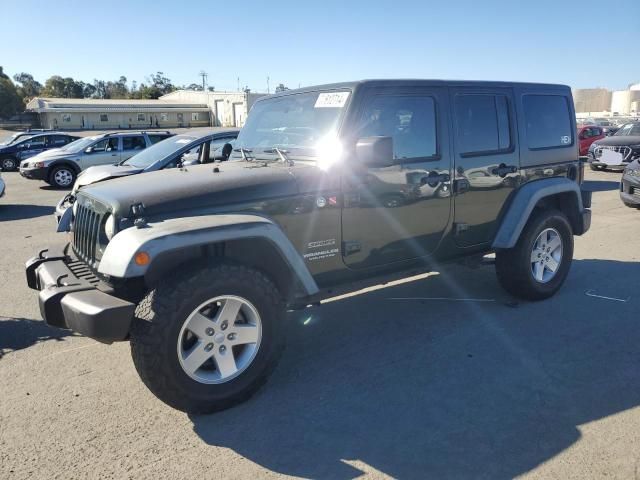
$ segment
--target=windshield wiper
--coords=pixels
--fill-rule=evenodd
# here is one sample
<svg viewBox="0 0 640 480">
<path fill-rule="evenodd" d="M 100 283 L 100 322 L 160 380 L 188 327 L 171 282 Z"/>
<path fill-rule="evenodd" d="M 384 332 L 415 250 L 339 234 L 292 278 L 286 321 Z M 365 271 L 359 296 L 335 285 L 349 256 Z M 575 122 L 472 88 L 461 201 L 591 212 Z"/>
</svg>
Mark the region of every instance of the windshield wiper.
<svg viewBox="0 0 640 480">
<path fill-rule="evenodd" d="M 253 152 L 251 151 L 253 150 L 245 148 L 241 147 L 242 148 L 237 148 L 233 151 L 241 153 L 242 159 L 245 161 L 252 161 L 254 158 L 249 155 Z"/>
<path fill-rule="evenodd" d="M 266 149 L 265 148 L 264 153 L 275 154 L 277 154 L 280 158 L 282 162 L 290 166 L 293 166 L 294 164 L 293 160 L 289 159 L 288 156 L 289 151 L 287 150 L 281 149 L 278 147 L 273 147 L 270 149 Z"/>
</svg>

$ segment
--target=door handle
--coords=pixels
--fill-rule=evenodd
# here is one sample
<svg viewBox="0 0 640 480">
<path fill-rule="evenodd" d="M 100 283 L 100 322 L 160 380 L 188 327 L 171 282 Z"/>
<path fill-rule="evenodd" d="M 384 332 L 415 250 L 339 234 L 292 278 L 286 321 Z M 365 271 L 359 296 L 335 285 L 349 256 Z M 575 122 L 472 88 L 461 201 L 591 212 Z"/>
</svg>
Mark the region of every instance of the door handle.
<svg viewBox="0 0 640 480">
<path fill-rule="evenodd" d="M 115 154 L 111 154 L 111 156 L 117 156 L 117 154 L 113 153 Z"/>
<path fill-rule="evenodd" d="M 501 177 L 505 177 L 508 174 L 512 173 L 516 173 L 518 169 L 516 166 L 510 165 L 506 165 L 503 163 L 498 166 L 499 167 L 494 167 L 491 171 L 492 175 L 497 175 Z"/>
<path fill-rule="evenodd" d="M 431 171 L 428 175 L 421 178 L 421 184 L 431 186 L 429 187 L 434 187 L 441 183 L 450 182 L 450 175 L 446 173 L 441 174 L 436 171 Z"/>
</svg>

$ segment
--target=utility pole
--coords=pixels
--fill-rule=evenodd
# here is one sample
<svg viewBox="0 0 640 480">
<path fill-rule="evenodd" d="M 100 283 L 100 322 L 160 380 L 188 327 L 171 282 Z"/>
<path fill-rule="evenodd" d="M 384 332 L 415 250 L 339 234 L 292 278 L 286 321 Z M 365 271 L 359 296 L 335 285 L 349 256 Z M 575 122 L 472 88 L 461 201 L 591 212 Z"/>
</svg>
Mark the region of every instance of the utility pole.
<svg viewBox="0 0 640 480">
<path fill-rule="evenodd" d="M 269 95 L 270 91 L 270 79 L 268 75 L 267 77 L 267 92 Z"/>
<path fill-rule="evenodd" d="M 239 93 L 240 89 L 240 79 L 238 75 L 237 80 L 237 90 Z"/>
<path fill-rule="evenodd" d="M 206 91 L 206 79 L 208 76 L 208 75 L 205 71 L 201 70 L 198 75 L 202 77 L 202 85 L 203 91 Z"/>
</svg>

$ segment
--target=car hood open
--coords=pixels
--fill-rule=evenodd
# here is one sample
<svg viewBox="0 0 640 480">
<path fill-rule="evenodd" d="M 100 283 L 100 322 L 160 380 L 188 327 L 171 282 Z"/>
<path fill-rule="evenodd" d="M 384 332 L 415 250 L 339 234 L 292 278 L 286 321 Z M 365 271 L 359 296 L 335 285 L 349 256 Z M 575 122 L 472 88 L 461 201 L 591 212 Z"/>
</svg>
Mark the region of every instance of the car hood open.
<svg viewBox="0 0 640 480">
<path fill-rule="evenodd" d="M 82 187 L 103 181 L 108 179 L 132 175 L 142 172 L 142 169 L 126 165 L 103 165 L 90 167 L 79 175 L 74 187 L 74 191 Z"/>
</svg>

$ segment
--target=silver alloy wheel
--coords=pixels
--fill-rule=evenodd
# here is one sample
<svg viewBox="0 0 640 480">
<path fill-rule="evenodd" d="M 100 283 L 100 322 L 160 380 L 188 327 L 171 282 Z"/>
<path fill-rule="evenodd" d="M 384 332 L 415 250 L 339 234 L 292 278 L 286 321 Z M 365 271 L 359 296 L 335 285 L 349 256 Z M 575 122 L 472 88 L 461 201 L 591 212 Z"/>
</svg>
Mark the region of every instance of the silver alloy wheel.
<svg viewBox="0 0 640 480">
<path fill-rule="evenodd" d="M 257 310 L 248 300 L 238 296 L 224 295 L 209 299 L 196 308 L 185 320 L 178 336 L 177 351 L 179 362 L 185 373 L 194 380 L 206 384 L 220 384 L 231 380 L 247 369 L 254 359 L 260 347 L 262 332 L 261 318 Z"/>
<path fill-rule="evenodd" d="M 72 183 L 73 177 L 72 173 L 66 169 L 58 169 L 54 174 L 54 180 L 57 186 L 66 187 Z"/>
<path fill-rule="evenodd" d="M 562 259 L 563 250 L 561 237 L 558 231 L 552 228 L 547 228 L 540 233 L 534 243 L 530 259 L 531 261 L 531 271 L 534 279 L 540 283 L 547 283 L 554 278 L 560 267 Z"/>
<path fill-rule="evenodd" d="M 2 169 L 6 171 L 11 170 L 13 170 L 16 166 L 16 161 L 11 158 L 6 158 L 2 160 Z"/>
</svg>

